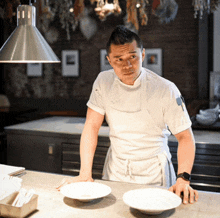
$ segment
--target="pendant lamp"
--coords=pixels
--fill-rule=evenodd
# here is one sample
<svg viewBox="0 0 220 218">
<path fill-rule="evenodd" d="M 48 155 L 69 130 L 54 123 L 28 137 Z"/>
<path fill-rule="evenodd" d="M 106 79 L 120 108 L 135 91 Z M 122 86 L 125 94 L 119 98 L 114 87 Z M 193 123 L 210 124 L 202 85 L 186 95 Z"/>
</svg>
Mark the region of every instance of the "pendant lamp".
<svg viewBox="0 0 220 218">
<path fill-rule="evenodd" d="M 23 4 L 18 6 L 17 11 L 17 27 L 12 33 L 7 40 L 3 45 L 0 51 L 0 63 L 59 63 L 60 61 L 36 27 L 36 8 L 32 5 L 30 0 L 29 5 Z"/>
</svg>

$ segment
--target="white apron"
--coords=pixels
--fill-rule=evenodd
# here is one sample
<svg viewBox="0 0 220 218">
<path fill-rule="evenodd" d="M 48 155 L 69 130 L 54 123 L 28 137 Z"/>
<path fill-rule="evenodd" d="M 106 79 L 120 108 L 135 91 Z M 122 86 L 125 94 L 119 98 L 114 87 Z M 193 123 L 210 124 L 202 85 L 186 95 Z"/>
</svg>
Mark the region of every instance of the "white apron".
<svg viewBox="0 0 220 218">
<path fill-rule="evenodd" d="M 162 128 L 155 120 L 155 115 L 152 116 L 152 96 L 148 95 L 150 91 L 150 87 L 146 87 L 146 78 L 141 74 L 135 82 L 133 86 L 129 86 L 123 83 L 117 78 L 115 80 L 109 92 L 107 100 L 106 119 L 110 128 L 110 137 L 111 145 L 108 151 L 103 170 L 103 179 L 117 181 L 131 182 L 135 183 L 155 185 L 163 186 L 167 188 L 175 184 L 176 178 L 173 166 L 171 162 L 171 157 L 167 143 L 167 138 L 170 133 L 164 128 Z"/>
</svg>

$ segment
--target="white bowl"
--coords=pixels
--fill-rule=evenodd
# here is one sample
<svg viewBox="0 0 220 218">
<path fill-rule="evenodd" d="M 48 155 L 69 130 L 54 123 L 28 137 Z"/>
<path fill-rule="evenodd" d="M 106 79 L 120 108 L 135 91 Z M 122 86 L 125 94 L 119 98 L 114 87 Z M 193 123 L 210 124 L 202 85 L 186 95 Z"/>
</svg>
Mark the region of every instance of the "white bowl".
<svg viewBox="0 0 220 218">
<path fill-rule="evenodd" d="M 92 182 L 75 182 L 77 183 L 73 183 L 63 186 L 60 191 L 63 195 L 69 198 L 75 199 L 83 202 L 87 202 L 100 198 L 104 197 L 110 194 L 111 192 L 111 188 L 108 186 L 100 183 Z"/>
<path fill-rule="evenodd" d="M 133 190 L 126 192 L 123 196 L 123 201 L 129 206 L 142 212 L 142 213 L 154 215 L 159 214 L 167 210 L 173 209 L 177 207 L 181 204 L 182 201 L 180 197 L 168 190 L 160 188 L 147 188 L 145 189 L 139 189 Z"/>
</svg>

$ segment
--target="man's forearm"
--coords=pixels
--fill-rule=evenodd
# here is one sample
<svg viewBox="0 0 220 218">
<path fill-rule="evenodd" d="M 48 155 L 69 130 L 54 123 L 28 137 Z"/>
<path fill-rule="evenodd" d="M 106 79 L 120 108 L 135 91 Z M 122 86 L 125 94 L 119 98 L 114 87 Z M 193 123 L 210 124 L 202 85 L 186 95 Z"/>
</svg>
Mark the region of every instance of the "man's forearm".
<svg viewBox="0 0 220 218">
<path fill-rule="evenodd" d="M 192 169 L 195 157 L 195 142 L 193 134 L 191 128 L 188 129 L 175 135 L 178 141 L 178 153 L 177 151 L 178 159 L 178 170 L 177 174 L 185 172 L 191 174 Z M 198 200 L 198 192 L 191 187 L 190 185 L 190 181 L 185 180 L 185 179 L 181 177 L 177 179 L 176 183 L 169 188 L 169 190 L 175 193 L 180 197 L 182 192 L 183 194 L 183 203 L 186 204 L 189 202 L 192 203 Z"/>
<path fill-rule="evenodd" d="M 89 124 L 85 125 L 85 126 L 81 136 L 80 145 L 80 160 L 81 164 L 80 169 L 80 175 L 84 177 L 92 177 L 92 170 L 93 160 L 95 152 L 97 146 L 98 136 L 98 132 L 99 130 L 94 128 Z"/>
<path fill-rule="evenodd" d="M 195 155 L 195 145 L 190 142 L 182 142 L 184 143 L 179 143 L 178 150 L 178 174 L 183 172 L 187 172 L 187 173 L 191 174 L 191 171 L 193 166 Z"/>
<path fill-rule="evenodd" d="M 195 143 L 193 135 L 191 129 L 189 129 L 183 132 L 185 133 L 181 135 L 177 138 L 178 140 L 178 151 L 177 155 L 178 159 L 178 174 L 181 173 L 186 172 L 190 174 L 192 169 L 195 157 Z"/>
</svg>

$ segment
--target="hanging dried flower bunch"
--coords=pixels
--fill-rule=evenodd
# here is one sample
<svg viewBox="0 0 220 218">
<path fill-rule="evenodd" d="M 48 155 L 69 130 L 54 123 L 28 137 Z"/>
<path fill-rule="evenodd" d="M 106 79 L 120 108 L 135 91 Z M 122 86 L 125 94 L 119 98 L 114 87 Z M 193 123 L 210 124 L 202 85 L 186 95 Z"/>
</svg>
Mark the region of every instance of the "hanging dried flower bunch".
<svg viewBox="0 0 220 218">
<path fill-rule="evenodd" d="M 211 0 L 210 7 L 212 13 L 214 11 L 217 10 L 218 5 L 220 2 L 219 0 Z"/>
<path fill-rule="evenodd" d="M 200 16 L 200 20 L 203 17 L 204 11 L 207 11 L 208 13 L 213 12 L 217 9 L 219 1 L 220 0 L 193 0 L 192 5 L 193 3 L 195 14 L 194 12 L 194 17 L 197 18 L 198 13 Z"/>
<path fill-rule="evenodd" d="M 140 0 L 140 5 L 139 9 L 141 21 L 141 25 L 144 26 L 142 25 L 147 25 L 148 19 L 147 15 L 145 10 L 146 4 L 149 4 L 148 0 Z"/>
<path fill-rule="evenodd" d="M 95 10 L 96 14 L 98 15 L 100 20 L 104 21 L 108 15 L 112 14 L 112 13 L 116 15 L 119 15 L 121 12 L 122 11 L 119 4 L 118 0 L 113 0 L 113 3 L 108 3 L 108 0 L 96 0 L 97 2 L 97 4 Z M 94 3 L 94 0 L 91 0 L 91 3 Z"/>
<path fill-rule="evenodd" d="M 39 3 L 39 9 L 38 14 L 40 18 L 43 14 L 44 15 L 46 19 L 52 19 L 54 17 L 54 13 L 52 12 L 49 4 L 49 0 L 40 0 Z"/>
<path fill-rule="evenodd" d="M 49 5 L 49 4 L 48 0 L 44 1 L 46 0 L 42 0 L 38 2 L 40 3 L 39 4 L 38 17 L 39 17 L 38 28 L 39 28 L 45 33 L 47 33 L 48 29 L 49 29 L 50 23 L 54 18 L 55 13 L 52 11 Z"/>
<path fill-rule="evenodd" d="M 178 11 L 178 5 L 175 0 L 153 0 L 152 9 L 152 13 L 159 18 L 159 22 L 162 23 L 168 23 L 175 19 L 176 16 Z"/>
<path fill-rule="evenodd" d="M 0 1 L 0 17 L 4 19 L 4 18 L 8 20 L 9 20 L 10 23 L 12 23 L 12 18 L 16 16 L 17 6 L 20 5 L 20 1 L 18 0 L 6 0 L 4 1 Z"/>
<path fill-rule="evenodd" d="M 83 0 L 77 0 L 75 1 L 75 5 L 72 5 L 72 1 L 70 0 L 57 0 L 55 1 L 53 0 L 54 5 L 53 3 L 52 11 L 56 14 L 56 13 L 58 14 L 61 25 L 62 28 L 66 30 L 67 34 L 67 39 L 70 40 L 70 27 L 74 32 L 76 28 L 77 27 L 80 14 L 83 10 L 84 6 Z M 75 10 L 72 11 L 70 10 L 71 8 Z"/>
<path fill-rule="evenodd" d="M 49 27 L 49 23 L 53 21 L 56 14 L 58 15 L 60 23 L 61 23 L 61 27 L 66 30 L 67 34 L 67 39 L 70 40 L 70 30 L 71 28 L 74 32 L 78 24 L 78 23 L 82 14 L 84 10 L 84 0 L 75 0 L 74 4 L 73 6 L 72 0 L 46 0 L 45 4 L 45 0 L 41 0 L 40 2 L 40 6 L 39 15 L 41 22 L 41 29 L 46 33 Z"/>
<path fill-rule="evenodd" d="M 84 10 L 85 6 L 84 5 L 84 0 L 75 0 L 74 7 L 74 11 L 75 19 L 77 19 L 78 20 L 82 14 Z"/>
<path fill-rule="evenodd" d="M 141 22 L 141 25 L 147 25 L 148 19 L 145 9 L 146 4 L 149 4 L 148 0 L 127 0 L 127 20 L 128 24 L 130 22 L 134 25 L 136 30 L 140 29 L 139 28 L 138 15 L 138 8 L 139 10 Z"/>
<path fill-rule="evenodd" d="M 136 27 L 134 28 L 138 30 L 139 29 L 139 25 L 137 15 L 136 0 L 127 0 L 127 20 L 128 24 L 130 22 Z"/>
</svg>

